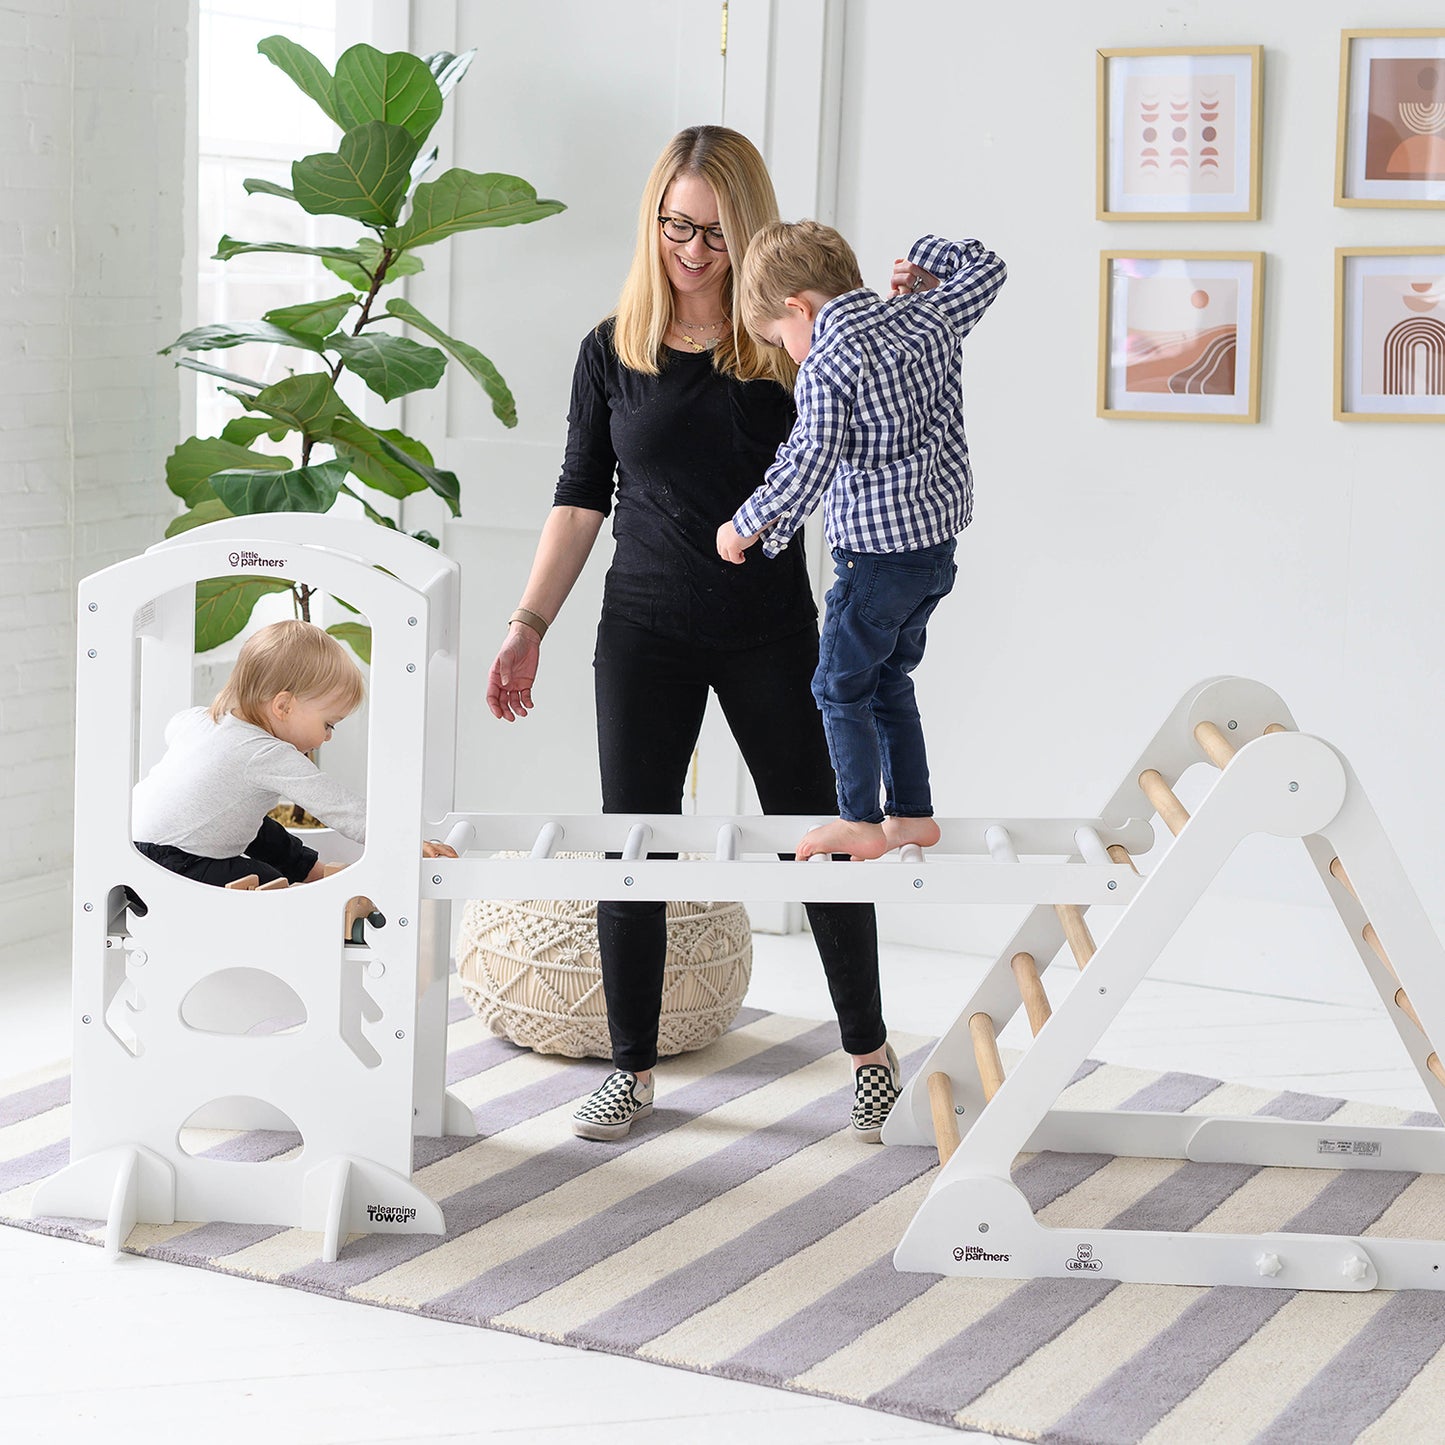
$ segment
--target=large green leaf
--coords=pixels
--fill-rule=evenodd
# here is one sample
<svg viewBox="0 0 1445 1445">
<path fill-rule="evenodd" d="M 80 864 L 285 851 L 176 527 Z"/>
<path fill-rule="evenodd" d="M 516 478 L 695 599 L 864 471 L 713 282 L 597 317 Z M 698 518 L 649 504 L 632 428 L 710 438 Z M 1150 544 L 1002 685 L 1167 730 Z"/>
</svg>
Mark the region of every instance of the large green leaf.
<svg viewBox="0 0 1445 1445">
<path fill-rule="evenodd" d="M 232 517 L 230 510 L 216 497 L 209 497 L 199 502 L 188 511 L 173 519 L 165 530 L 164 535 L 169 538 L 200 526 Z"/>
<path fill-rule="evenodd" d="M 353 259 L 323 259 L 323 265 L 348 284 L 362 291 L 369 291 L 382 258 L 383 248 L 380 242 L 370 237 L 363 237 L 356 243 Z M 418 273 L 425 268 L 421 258 L 406 254 L 393 255 L 383 284 L 388 284 L 402 277 Z"/>
<path fill-rule="evenodd" d="M 276 309 L 264 313 L 263 320 L 291 331 L 322 339 L 336 329 L 342 317 L 358 304 L 358 299 L 351 291 L 331 298 L 315 300 Z"/>
<path fill-rule="evenodd" d="M 164 355 L 176 350 L 197 351 L 228 348 L 249 343 L 292 346 L 316 352 L 322 351 L 323 347 L 318 337 L 290 330 L 267 321 L 249 321 L 236 323 L 218 323 L 197 327 L 184 333 L 158 353 Z"/>
<path fill-rule="evenodd" d="M 390 298 L 387 304 L 387 312 L 432 337 L 480 383 L 491 399 L 494 413 L 505 426 L 512 427 L 518 424 L 514 399 L 507 385 L 492 362 L 477 349 L 447 334 L 404 299 Z"/>
<path fill-rule="evenodd" d="M 328 375 L 319 371 L 288 377 L 264 389 L 253 397 L 221 388 L 238 399 L 247 410 L 262 412 L 288 424 L 291 428 L 314 440 L 325 439 L 333 422 L 339 417 L 350 416 L 349 411 L 336 393 Z"/>
<path fill-rule="evenodd" d="M 282 35 L 275 35 L 259 41 L 257 48 L 260 53 L 285 72 L 306 95 L 318 104 L 328 117 L 345 128 L 335 101 L 333 78 L 322 62 L 302 46 Z"/>
<path fill-rule="evenodd" d="M 531 222 L 567 209 L 561 201 L 538 199 L 534 188 L 521 178 L 498 173 L 477 174 L 453 167 L 433 182 L 424 182 L 416 187 L 411 214 L 404 225 L 387 230 L 382 239 L 390 247 L 404 249 L 430 244 L 461 231 Z"/>
<path fill-rule="evenodd" d="M 191 508 L 215 494 L 209 483 L 210 476 L 218 472 L 239 467 L 283 471 L 294 466 L 289 458 L 269 456 L 219 438 L 192 437 L 178 445 L 167 458 L 165 465 L 167 487 Z"/>
<path fill-rule="evenodd" d="M 259 417 L 241 416 L 229 420 L 220 432 L 222 440 L 246 447 L 264 433 L 272 442 L 280 442 L 291 429 L 289 425 L 264 416 Z"/>
<path fill-rule="evenodd" d="M 337 152 L 314 154 L 292 163 L 292 179 L 297 203 L 310 214 L 348 216 L 374 226 L 391 226 L 396 220 L 410 185 L 410 170 L 421 144 L 406 128 L 373 120 L 343 134 Z"/>
<path fill-rule="evenodd" d="M 346 621 L 326 627 L 326 632 L 349 645 L 363 663 L 370 665 L 372 630 L 368 625 L 350 621 Z"/>
<path fill-rule="evenodd" d="M 329 511 L 348 472 L 345 462 L 327 461 L 286 471 L 239 469 L 219 471 L 211 476 L 210 483 L 218 499 L 236 515 L 290 511 L 319 513 Z"/>
<path fill-rule="evenodd" d="M 207 651 L 237 636 L 248 622 L 255 604 L 264 595 L 289 590 L 292 582 L 281 579 L 259 579 L 239 575 L 232 577 L 207 579 L 197 582 L 196 589 L 195 629 L 195 651 Z"/>
<path fill-rule="evenodd" d="M 418 442 L 393 430 L 381 431 L 367 427 L 354 418 L 348 418 L 335 425 L 330 439 L 338 454 L 351 464 L 353 472 L 364 481 L 389 495 L 403 497 L 427 486 L 446 502 L 453 516 L 460 515 L 460 485 L 455 473 L 434 466 L 429 452 Z"/>
<path fill-rule="evenodd" d="M 352 416 L 338 420 L 327 439 L 334 448 L 338 457 L 346 462 L 357 479 L 388 496 L 400 499 L 426 489 L 427 482 L 411 465 L 399 461 L 383 448 L 377 432 Z M 365 498 L 359 498 L 365 508 Z"/>
<path fill-rule="evenodd" d="M 340 354 L 347 369 L 360 377 L 372 391 L 389 401 L 416 391 L 435 387 L 445 372 L 447 358 L 442 352 L 387 333 L 369 333 L 358 336 L 348 336 L 339 333 L 327 338 L 326 347 Z"/>
<path fill-rule="evenodd" d="M 257 252 L 312 255 L 321 258 L 324 262 L 333 260 L 355 264 L 364 260 L 364 254 L 356 247 L 313 246 L 281 242 L 245 242 L 223 234 L 217 244 L 217 250 L 212 259 L 227 261 L 237 255 Z"/>
<path fill-rule="evenodd" d="M 259 178 L 244 178 L 242 184 L 247 194 L 265 194 L 292 201 L 296 199 L 293 191 L 278 183 Z"/>
<path fill-rule="evenodd" d="M 358 44 L 345 51 L 337 62 L 332 92 L 337 109 L 342 113 L 342 128 L 348 131 L 373 120 L 405 128 L 421 143 L 443 113 L 443 96 L 426 62 L 407 52 L 384 54 L 367 44 Z"/>
</svg>

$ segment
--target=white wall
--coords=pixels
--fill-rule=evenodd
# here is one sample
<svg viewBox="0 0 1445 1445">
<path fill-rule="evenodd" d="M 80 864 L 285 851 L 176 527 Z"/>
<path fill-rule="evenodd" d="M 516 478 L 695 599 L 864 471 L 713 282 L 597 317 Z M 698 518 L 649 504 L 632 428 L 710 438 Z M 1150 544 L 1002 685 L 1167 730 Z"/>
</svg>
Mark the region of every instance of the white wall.
<svg viewBox="0 0 1445 1445">
<path fill-rule="evenodd" d="M 1222 672 L 1256 677 L 1280 691 L 1303 728 L 1331 740 L 1349 756 L 1431 913 L 1445 917 L 1445 863 L 1438 723 L 1445 709 L 1442 431 L 1430 425 L 1342 423 L 1331 420 L 1334 247 L 1442 242 L 1442 212 L 1338 209 L 1331 203 L 1341 27 L 1441 25 L 1439 5 L 1400 0 L 1385 17 L 1348 0 L 1261 4 L 1256 0 L 1112 0 L 1100 6 L 1045 0 L 1031 6 L 900 6 L 880 0 L 848 0 L 838 215 L 874 285 L 919 232 L 981 237 L 1010 261 L 1010 281 L 967 347 L 966 396 L 977 487 L 976 520 L 960 546 L 960 588 L 938 613 L 919 683 L 940 812 L 1089 814 L 1104 801 L 1176 697 L 1193 681 Z M 1264 48 L 1263 218 L 1256 223 L 1095 222 L 1094 52 L 1102 47 L 1263 44 Z M 1119 248 L 1265 251 L 1262 420 L 1253 427 L 1095 418 L 1099 252 Z M 1219 881 L 1230 891 L 1317 900 L 1316 879 L 1270 849 L 1254 848 Z"/>
<path fill-rule="evenodd" d="M 74 595 L 77 579 L 156 540 L 172 512 L 161 466 L 178 433 L 178 388 L 169 364 L 154 353 L 180 330 L 183 174 L 188 0 L 7 0 L 0 10 L 0 252 L 6 276 L 0 299 L 0 717 L 5 742 L 0 781 L 0 916 L 10 941 L 53 928 L 71 851 Z"/>
</svg>

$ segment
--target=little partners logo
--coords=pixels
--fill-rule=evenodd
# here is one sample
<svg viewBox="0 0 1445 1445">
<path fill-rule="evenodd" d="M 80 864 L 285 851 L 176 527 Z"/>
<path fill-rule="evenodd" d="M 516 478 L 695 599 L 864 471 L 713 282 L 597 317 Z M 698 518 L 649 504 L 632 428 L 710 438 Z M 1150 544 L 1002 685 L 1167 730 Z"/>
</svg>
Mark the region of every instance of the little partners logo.
<svg viewBox="0 0 1445 1445">
<path fill-rule="evenodd" d="M 1093 1256 L 1092 1245 L 1083 1243 L 1077 1246 L 1075 1257 L 1066 1261 L 1065 1268 L 1073 1272 L 1099 1272 L 1102 1268 L 1102 1262 Z"/>
<path fill-rule="evenodd" d="M 417 1210 L 413 1207 L 374 1205 L 367 1205 L 366 1210 L 370 1223 L 406 1224 L 411 1222 L 416 1218 Z"/>
<path fill-rule="evenodd" d="M 286 567 L 286 558 L 264 557 L 253 551 L 231 551 L 227 557 L 231 568 L 239 570 L 252 570 L 256 569 L 277 570 Z"/>
<path fill-rule="evenodd" d="M 954 1247 L 953 1256 L 956 1262 L 992 1262 L 1005 1263 L 1010 1261 L 1011 1255 L 1007 1253 L 993 1253 L 976 1246 Z"/>
</svg>

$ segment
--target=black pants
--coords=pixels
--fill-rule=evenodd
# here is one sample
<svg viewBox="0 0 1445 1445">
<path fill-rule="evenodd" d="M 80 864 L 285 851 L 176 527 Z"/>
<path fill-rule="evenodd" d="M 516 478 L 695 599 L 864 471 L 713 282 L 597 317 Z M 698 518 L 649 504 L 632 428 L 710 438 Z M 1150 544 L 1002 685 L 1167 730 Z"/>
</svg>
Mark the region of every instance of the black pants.
<svg viewBox="0 0 1445 1445">
<path fill-rule="evenodd" d="M 737 651 L 712 651 L 662 637 L 633 624 L 602 619 L 594 662 L 603 812 L 679 814 L 689 765 L 701 727 L 709 690 L 714 691 L 755 784 L 764 813 L 833 814 L 836 806 L 836 784 L 810 683 L 817 664 L 818 638 L 812 627 L 778 643 Z M 665 905 L 661 901 L 600 901 L 598 908 L 599 945 L 614 1063 L 631 1071 L 655 1065 L 666 949 Z M 808 917 L 824 967 L 845 1051 L 855 1055 L 873 1052 L 886 1042 L 880 990 L 875 912 L 872 904 L 806 904 Z"/>
<path fill-rule="evenodd" d="M 173 846 L 139 842 L 134 846 L 145 856 L 171 871 L 205 884 L 220 887 L 254 873 L 262 884 L 284 877 L 293 884 L 304 881 L 317 861 L 318 854 L 269 816 L 242 856 L 218 859 L 193 854 Z"/>
</svg>

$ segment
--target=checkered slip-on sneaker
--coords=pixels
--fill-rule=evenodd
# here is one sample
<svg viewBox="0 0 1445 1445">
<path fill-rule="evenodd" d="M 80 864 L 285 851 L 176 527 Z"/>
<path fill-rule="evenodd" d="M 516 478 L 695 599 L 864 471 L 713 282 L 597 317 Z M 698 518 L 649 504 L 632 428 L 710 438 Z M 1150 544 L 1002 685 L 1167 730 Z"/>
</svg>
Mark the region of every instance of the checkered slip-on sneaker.
<svg viewBox="0 0 1445 1445">
<path fill-rule="evenodd" d="M 577 1137 L 608 1142 L 625 1137 L 634 1121 L 645 1118 L 653 1112 L 654 1085 L 651 1079 L 645 1086 L 640 1084 L 635 1073 L 619 1069 L 612 1072 L 595 1091 L 580 1104 L 572 1116 L 572 1130 Z"/>
<path fill-rule="evenodd" d="M 887 1065 L 864 1065 L 855 1070 L 855 1097 L 852 1112 L 851 1127 L 855 1138 L 868 1143 L 880 1143 L 882 1127 L 899 1096 L 899 1062 L 890 1043 L 886 1047 Z"/>
</svg>

